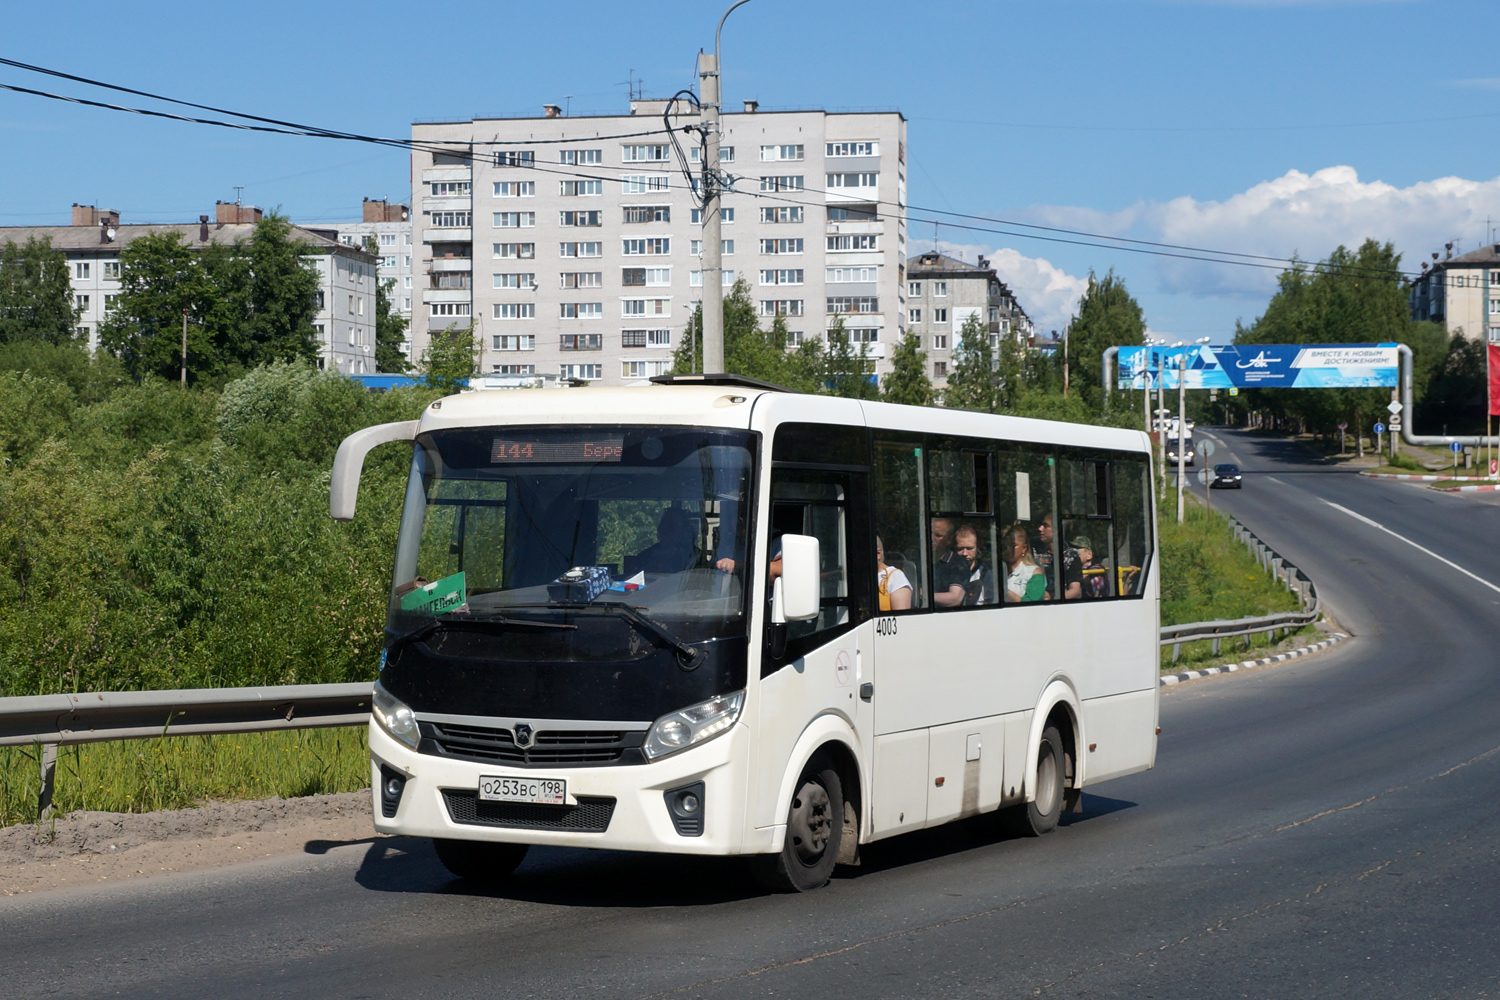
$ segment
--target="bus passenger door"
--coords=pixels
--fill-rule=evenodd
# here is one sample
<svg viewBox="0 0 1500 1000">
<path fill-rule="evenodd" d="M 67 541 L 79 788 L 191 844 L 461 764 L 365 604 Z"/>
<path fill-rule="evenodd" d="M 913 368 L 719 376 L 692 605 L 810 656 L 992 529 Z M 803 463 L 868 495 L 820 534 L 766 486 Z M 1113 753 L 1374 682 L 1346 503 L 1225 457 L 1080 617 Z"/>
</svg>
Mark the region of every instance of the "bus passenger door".
<svg viewBox="0 0 1500 1000">
<path fill-rule="evenodd" d="M 789 758 L 794 745 L 806 729 L 824 716 L 835 715 L 855 736 L 862 769 L 868 776 L 873 732 L 872 704 L 860 698 L 860 684 L 872 682 L 870 655 L 873 554 L 862 542 L 865 529 L 864 496 L 867 477 L 860 473 L 778 468 L 773 472 L 768 556 L 782 534 L 811 535 L 819 540 L 821 611 L 816 619 L 767 628 L 784 630 L 784 650 L 774 655 L 781 641 L 768 634 L 762 665 L 761 727 L 765 760 L 757 806 L 761 821 L 781 822 L 772 800 L 787 769 L 798 764 Z"/>
</svg>

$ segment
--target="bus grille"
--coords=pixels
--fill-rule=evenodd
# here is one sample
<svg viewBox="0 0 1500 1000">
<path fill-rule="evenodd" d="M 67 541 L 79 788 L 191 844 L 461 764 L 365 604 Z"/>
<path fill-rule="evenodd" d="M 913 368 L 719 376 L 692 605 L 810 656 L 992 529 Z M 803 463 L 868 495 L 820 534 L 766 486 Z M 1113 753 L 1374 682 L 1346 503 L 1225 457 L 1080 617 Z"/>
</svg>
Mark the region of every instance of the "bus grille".
<svg viewBox="0 0 1500 1000">
<path fill-rule="evenodd" d="M 536 733 L 534 745 L 527 749 L 517 748 L 511 731 L 507 729 L 445 723 L 421 722 L 422 751 L 482 763 L 502 763 L 510 765 L 541 765 L 545 766 L 618 763 L 629 757 L 629 762 L 644 762 L 639 749 L 645 734 L 641 732 L 607 731 L 544 731 Z"/>
<path fill-rule="evenodd" d="M 578 796 L 576 806 L 480 801 L 475 790 L 442 789 L 442 794 L 451 819 L 456 823 L 483 826 L 575 832 L 602 833 L 608 829 L 616 803 L 613 797 Z"/>
</svg>

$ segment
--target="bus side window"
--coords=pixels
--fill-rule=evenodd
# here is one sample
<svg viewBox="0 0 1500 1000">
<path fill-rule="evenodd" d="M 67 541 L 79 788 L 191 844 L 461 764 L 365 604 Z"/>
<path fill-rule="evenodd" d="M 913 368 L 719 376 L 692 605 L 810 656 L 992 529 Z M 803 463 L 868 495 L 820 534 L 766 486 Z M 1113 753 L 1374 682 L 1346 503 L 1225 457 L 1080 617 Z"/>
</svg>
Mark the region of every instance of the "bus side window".
<svg viewBox="0 0 1500 1000">
<path fill-rule="evenodd" d="M 1066 594 L 1060 583 L 1065 542 L 1062 538 L 1056 511 L 1054 482 L 1055 458 L 1046 452 L 1027 450 L 1009 450 L 998 453 L 998 513 L 1002 528 L 1013 533 L 1018 526 L 1025 531 L 1029 548 L 1022 561 L 1028 560 L 1038 566 L 1046 582 L 1045 600 L 1061 600 Z M 1008 563 L 1003 569 L 1008 575 L 1014 572 Z M 1009 549 L 1008 534 L 1001 548 Z"/>
<path fill-rule="evenodd" d="M 1114 499 L 1114 543 L 1117 593 L 1123 597 L 1141 594 L 1152 551 L 1149 511 L 1151 486 L 1146 461 L 1139 457 L 1113 461 Z"/>
<path fill-rule="evenodd" d="M 875 533 L 883 544 L 886 564 L 901 571 L 913 588 L 912 610 L 929 607 L 928 565 L 931 551 L 924 511 L 923 455 L 919 438 L 909 442 L 876 441 L 874 450 L 875 474 Z"/>
<path fill-rule="evenodd" d="M 813 536 L 819 540 L 821 611 L 815 620 L 788 623 L 786 655 L 781 662 L 793 660 L 847 630 L 868 615 L 869 594 L 873 591 L 873 578 L 867 587 L 851 586 L 851 572 L 867 571 L 873 577 L 873 553 L 855 553 L 850 543 L 855 534 L 849 474 L 779 470 L 773 475 L 771 505 L 771 539 L 787 533 Z"/>
</svg>

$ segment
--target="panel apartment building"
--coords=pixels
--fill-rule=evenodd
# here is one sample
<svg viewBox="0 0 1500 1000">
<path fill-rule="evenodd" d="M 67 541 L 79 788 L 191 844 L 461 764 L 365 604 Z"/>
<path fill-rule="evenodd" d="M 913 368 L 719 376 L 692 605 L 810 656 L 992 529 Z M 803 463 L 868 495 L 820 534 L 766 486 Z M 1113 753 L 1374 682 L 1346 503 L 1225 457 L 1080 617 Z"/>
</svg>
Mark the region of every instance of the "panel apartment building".
<svg viewBox="0 0 1500 1000">
<path fill-rule="evenodd" d="M 683 166 L 666 134 L 634 135 L 661 130 L 666 101 L 632 100 L 629 114 L 564 117 L 554 105 L 537 118 L 495 118 L 415 124 L 412 208 L 414 231 L 412 356 L 420 357 L 434 331 L 475 324 L 483 373 L 568 378 L 618 385 L 667 372 L 702 292 L 702 218 Z M 723 283 L 746 280 L 763 327 L 784 314 L 793 342 L 821 337 L 840 315 L 852 339 L 865 343 L 881 374 L 903 330 L 905 239 L 905 119 L 897 112 L 838 114 L 819 110 L 761 112 L 748 100 L 743 112 L 723 115 L 721 163 L 736 182 L 722 197 Z M 695 133 L 677 134 L 693 178 L 701 168 Z M 675 124 L 696 124 L 696 115 L 681 115 Z"/>
<path fill-rule="evenodd" d="M 335 232 L 340 243 L 361 249 L 367 249 L 367 241 L 374 240 L 376 247 L 378 283 L 395 282 L 391 300 L 393 310 L 408 321 L 407 338 L 399 347 L 404 354 L 410 355 L 410 325 L 413 296 L 412 266 L 413 262 L 412 227 L 409 206 L 365 198 L 362 205 L 362 218 L 361 222 L 302 224 L 303 228 Z"/>
<path fill-rule="evenodd" d="M 1412 319 L 1420 321 L 1436 319 L 1445 323 L 1450 334 L 1463 333 L 1468 339 L 1500 343 L 1500 244 L 1490 243 L 1468 253 L 1439 259 L 1434 252 L 1432 264 L 1423 263 L 1421 276 L 1413 281 L 1409 295 Z"/>
<path fill-rule="evenodd" d="M 998 350 L 1001 336 L 1012 337 L 1024 344 L 1031 346 L 1034 333 L 1032 322 L 1011 291 L 998 277 L 990 262 L 981 256 L 976 265 L 932 251 L 912 257 L 907 263 L 906 292 L 907 328 L 918 335 L 929 360 L 929 375 L 937 389 L 944 388 L 958 352 L 961 330 L 970 316 L 978 316 L 988 330 L 992 349 Z"/>
</svg>

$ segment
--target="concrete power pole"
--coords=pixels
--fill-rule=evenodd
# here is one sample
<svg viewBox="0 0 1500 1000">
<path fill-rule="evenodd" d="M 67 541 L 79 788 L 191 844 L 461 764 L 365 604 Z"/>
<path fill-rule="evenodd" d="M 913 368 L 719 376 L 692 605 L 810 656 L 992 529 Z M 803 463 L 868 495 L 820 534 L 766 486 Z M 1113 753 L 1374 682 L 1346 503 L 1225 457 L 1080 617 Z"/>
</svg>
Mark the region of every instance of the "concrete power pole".
<svg viewBox="0 0 1500 1000">
<path fill-rule="evenodd" d="M 701 176 L 703 203 L 703 258 L 701 266 L 703 285 L 702 333 L 703 356 L 702 373 L 723 373 L 724 367 L 722 292 L 722 250 L 719 181 L 720 117 L 720 80 L 716 45 L 716 54 L 700 53 L 698 59 L 702 120 L 707 142 Z"/>
</svg>

